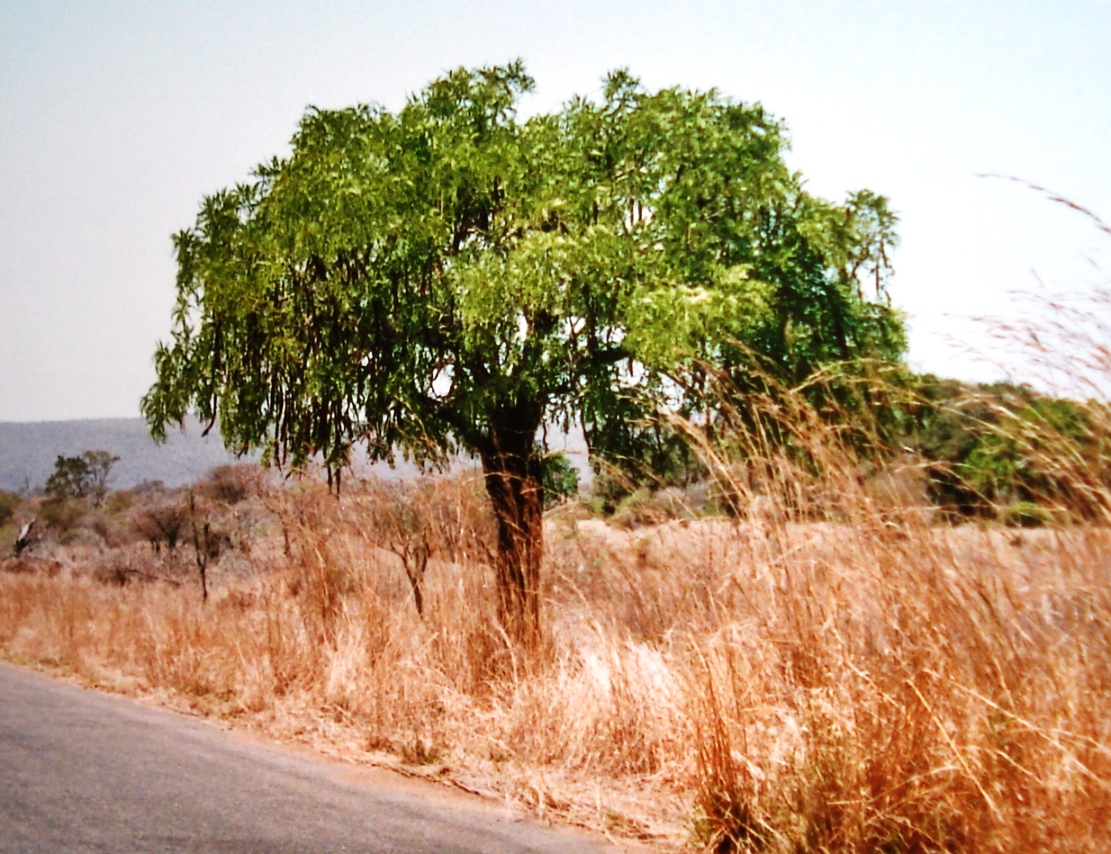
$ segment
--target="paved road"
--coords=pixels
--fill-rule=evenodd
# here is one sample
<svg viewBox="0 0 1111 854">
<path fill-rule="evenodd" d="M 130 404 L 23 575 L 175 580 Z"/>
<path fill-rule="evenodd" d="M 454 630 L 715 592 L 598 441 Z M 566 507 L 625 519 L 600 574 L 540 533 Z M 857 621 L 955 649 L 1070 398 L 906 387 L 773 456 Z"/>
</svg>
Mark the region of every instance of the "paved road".
<svg viewBox="0 0 1111 854">
<path fill-rule="evenodd" d="M 83 852 L 134 854 L 145 852 L 219 852 L 223 854 L 291 854 L 303 852 L 403 852 L 407 854 L 473 854 L 478 851 L 511 854 L 574 854 L 609 850 L 584 835 L 518 821 L 500 809 L 474 804 L 437 802 L 406 791 L 351 782 L 351 772 L 338 763 L 318 762 L 262 747 L 198 721 L 50 679 L 0 663 L 0 853 Z"/>
</svg>

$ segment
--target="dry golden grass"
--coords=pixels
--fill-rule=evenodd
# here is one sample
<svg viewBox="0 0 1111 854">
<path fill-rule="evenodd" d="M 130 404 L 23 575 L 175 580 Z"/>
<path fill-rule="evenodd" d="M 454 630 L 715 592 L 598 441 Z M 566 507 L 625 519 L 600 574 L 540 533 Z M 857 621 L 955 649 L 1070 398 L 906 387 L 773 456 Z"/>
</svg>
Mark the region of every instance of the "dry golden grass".
<svg viewBox="0 0 1111 854">
<path fill-rule="evenodd" d="M 463 477 L 418 496 L 430 558 L 423 577 L 424 615 L 417 615 L 396 529 L 383 524 L 382 491 L 374 485 L 336 499 L 308 484 L 270 497 L 288 535 L 288 553 L 253 578 L 223 581 L 204 606 L 197 589 L 153 583 L 111 588 L 72 568 L 55 577 L 0 575 L 0 649 L 11 660 L 46 666 L 116 690 L 147 695 L 359 760 L 391 763 L 516 801 L 530 810 L 673 849 L 872 852 L 1105 850 L 1111 827 L 1111 530 L 1093 526 L 1031 532 L 931 526 L 915 508 L 878 507 L 863 491 L 840 483 L 841 521 L 806 522 L 766 497 L 747 521 L 711 520 L 620 532 L 598 521 L 551 520 L 548 527 L 545 646 L 528 656 L 510 648 L 495 626 L 492 582 L 482 545 L 487 522 L 473 483 Z"/>
</svg>

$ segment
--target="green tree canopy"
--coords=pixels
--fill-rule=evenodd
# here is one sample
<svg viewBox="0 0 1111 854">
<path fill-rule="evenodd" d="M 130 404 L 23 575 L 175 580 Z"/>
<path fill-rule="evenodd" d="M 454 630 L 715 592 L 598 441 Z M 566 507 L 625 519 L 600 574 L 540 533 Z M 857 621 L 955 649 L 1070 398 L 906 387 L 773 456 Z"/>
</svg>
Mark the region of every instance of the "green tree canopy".
<svg viewBox="0 0 1111 854">
<path fill-rule="evenodd" d="M 661 407 L 692 414 L 708 407 L 688 369 L 702 359 L 743 378 L 755 355 L 784 378 L 802 378 L 817 364 L 867 354 L 897 359 L 904 346 L 901 321 L 883 297 L 896 219 L 882 197 L 860 191 L 840 205 L 815 198 L 784 163 L 785 129 L 759 106 L 734 102 L 713 91 L 646 90 L 624 70 L 608 75 L 600 101 L 576 97 L 557 112 L 521 119 L 517 104 L 534 84 L 520 65 L 455 71 L 433 82 L 396 113 L 374 105 L 306 112 L 287 157 L 259 166 L 253 180 L 205 198 L 195 226 L 176 235 L 177 295 L 172 339 L 156 350 L 157 381 L 142 403 L 156 437 L 190 410 L 219 423 L 228 444 L 239 451 L 262 447 L 271 458 L 297 465 L 318 454 L 335 473 L 347 463 L 353 445 L 364 442 L 373 459 L 390 459 L 399 451 L 420 462 L 440 462 L 460 449 L 481 459 L 499 525 L 501 618 L 521 638 L 539 626 L 538 578 L 542 504 L 540 428 L 549 423 L 581 422 L 592 452 L 603 457 L 630 454 L 651 438 L 642 421 Z"/>
</svg>

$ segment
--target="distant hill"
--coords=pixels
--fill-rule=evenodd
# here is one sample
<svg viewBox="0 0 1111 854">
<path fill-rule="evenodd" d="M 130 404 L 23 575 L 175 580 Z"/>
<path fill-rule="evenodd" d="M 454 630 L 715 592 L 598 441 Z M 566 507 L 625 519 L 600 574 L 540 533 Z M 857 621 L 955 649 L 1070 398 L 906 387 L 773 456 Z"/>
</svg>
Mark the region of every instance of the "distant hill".
<svg viewBox="0 0 1111 854">
<path fill-rule="evenodd" d="M 201 436 L 202 428 L 194 419 L 186 423 L 186 432 L 171 430 L 165 443 L 159 445 L 150 438 L 146 424 L 141 418 L 12 423 L 0 421 L 0 490 L 40 489 L 53 470 L 58 455 L 75 456 L 87 450 L 106 450 L 120 458 L 112 470 L 111 487 L 118 489 L 130 488 L 144 481 L 162 481 L 168 486 L 180 486 L 202 478 L 211 468 L 237 461 L 235 456 L 226 451 L 216 429 L 206 437 Z"/>
<path fill-rule="evenodd" d="M 141 418 L 28 422 L 0 422 L 0 489 L 15 491 L 40 489 L 53 471 L 57 456 L 76 456 L 87 450 L 106 450 L 120 458 L 112 470 L 111 489 L 128 489 L 146 481 L 161 481 L 169 488 L 196 482 L 216 466 L 242 461 L 224 449 L 222 439 L 216 428 L 206 437 L 201 437 L 202 425 L 194 419 L 187 420 L 185 433 L 171 429 L 164 444 L 157 444 L 150 438 L 146 424 Z M 579 430 L 569 435 L 552 436 L 552 448 L 566 448 L 584 483 L 591 483 L 592 474 L 586 462 L 585 443 Z M 399 458 L 394 469 L 383 463 L 357 466 L 357 472 L 373 471 L 377 476 L 388 479 L 417 476 L 419 470 Z M 474 461 L 460 460 L 453 467 L 474 466 Z"/>
</svg>

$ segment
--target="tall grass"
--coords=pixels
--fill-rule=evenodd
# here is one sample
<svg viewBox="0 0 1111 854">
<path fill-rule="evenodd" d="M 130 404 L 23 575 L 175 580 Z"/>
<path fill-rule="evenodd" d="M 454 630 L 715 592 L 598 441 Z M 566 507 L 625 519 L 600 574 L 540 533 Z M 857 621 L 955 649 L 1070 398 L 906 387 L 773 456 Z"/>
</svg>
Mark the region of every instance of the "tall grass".
<svg viewBox="0 0 1111 854">
<path fill-rule="evenodd" d="M 401 556 L 381 532 L 382 494 L 377 486 L 336 499 L 310 484 L 273 497 L 288 534 L 289 554 L 252 579 L 226 582 L 203 606 L 198 591 L 155 584 L 108 587 L 73 569 L 55 578 L 13 574 L 0 577 L 0 645 L 9 659 L 46 664 L 119 689 L 160 694 L 208 714 L 233 718 L 358 758 L 392 756 L 472 788 L 513 798 L 530 809 L 675 848 L 784 851 L 1096 851 L 1111 837 L 1111 531 L 1091 525 L 1020 533 L 1000 528 L 936 527 L 917 509 L 880 505 L 847 469 L 834 471 L 838 507 L 821 522 L 803 518 L 802 486 L 778 496 L 764 480 L 751 517 L 619 531 L 598 522 L 550 521 L 545 588 L 547 643 L 527 658 L 497 632 L 492 584 L 481 543 L 486 519 L 473 481 L 443 481 L 421 497 L 431 554 L 424 579 L 424 614 L 418 614 Z"/>
</svg>

